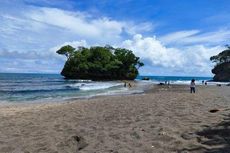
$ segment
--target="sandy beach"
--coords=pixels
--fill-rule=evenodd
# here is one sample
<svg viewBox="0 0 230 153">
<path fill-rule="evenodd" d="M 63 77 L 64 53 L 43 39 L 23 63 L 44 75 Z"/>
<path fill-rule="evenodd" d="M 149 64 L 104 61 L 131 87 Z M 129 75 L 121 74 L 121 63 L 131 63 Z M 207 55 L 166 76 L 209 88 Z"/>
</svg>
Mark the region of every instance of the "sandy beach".
<svg viewBox="0 0 230 153">
<path fill-rule="evenodd" d="M 178 85 L 168 86 L 155 86 L 143 94 L 98 97 L 90 99 L 78 100 L 62 103 L 7 105 L 1 105 L 0 110 L 0 153 L 100 153 L 188 153 L 197 153 L 210 152 L 208 153 L 230 152 L 230 118 L 229 114 L 230 106 L 230 87 L 224 86 L 219 87 L 215 86 L 197 86 L 197 94 L 190 94 L 188 86 Z M 217 112 L 212 113 L 208 111 L 213 110 L 218 108 Z"/>
</svg>

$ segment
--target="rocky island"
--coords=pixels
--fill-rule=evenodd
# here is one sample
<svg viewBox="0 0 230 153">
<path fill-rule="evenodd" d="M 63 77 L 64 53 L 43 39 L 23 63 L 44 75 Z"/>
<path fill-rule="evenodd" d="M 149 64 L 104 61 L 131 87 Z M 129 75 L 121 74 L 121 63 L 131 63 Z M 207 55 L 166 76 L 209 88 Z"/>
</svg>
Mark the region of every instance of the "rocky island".
<svg viewBox="0 0 230 153">
<path fill-rule="evenodd" d="M 135 56 L 132 51 L 124 48 L 114 48 L 110 46 L 101 47 L 99 46 L 87 48 L 83 47 L 79 47 L 76 49 L 69 45 L 60 48 L 56 53 L 67 56 L 67 60 L 61 73 L 66 79 L 75 79 L 98 80 L 134 80 L 138 74 L 138 68 L 144 65 L 140 60 L 140 58 Z"/>
</svg>

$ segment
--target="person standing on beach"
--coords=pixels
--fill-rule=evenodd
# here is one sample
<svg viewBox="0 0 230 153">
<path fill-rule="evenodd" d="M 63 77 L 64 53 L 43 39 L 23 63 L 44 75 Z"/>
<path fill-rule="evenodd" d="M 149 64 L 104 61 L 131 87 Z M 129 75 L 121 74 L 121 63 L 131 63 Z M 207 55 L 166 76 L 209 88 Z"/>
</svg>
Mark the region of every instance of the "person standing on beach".
<svg viewBox="0 0 230 153">
<path fill-rule="evenodd" d="M 192 79 L 190 85 L 190 93 L 195 93 L 195 79 Z"/>
</svg>

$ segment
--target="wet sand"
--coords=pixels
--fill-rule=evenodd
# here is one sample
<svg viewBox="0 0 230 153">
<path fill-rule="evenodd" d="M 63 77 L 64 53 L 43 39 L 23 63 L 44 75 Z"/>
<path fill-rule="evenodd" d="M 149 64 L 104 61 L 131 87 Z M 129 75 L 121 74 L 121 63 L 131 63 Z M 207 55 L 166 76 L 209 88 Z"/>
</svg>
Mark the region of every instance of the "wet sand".
<svg viewBox="0 0 230 153">
<path fill-rule="evenodd" d="M 230 149 L 230 128 L 229 130 L 230 122 L 230 87 L 224 86 L 220 87 L 214 86 L 198 86 L 196 94 L 190 94 L 187 86 L 173 85 L 175 86 L 155 86 L 144 94 L 126 95 L 119 96 L 101 97 L 90 99 L 72 101 L 63 103 L 8 105 L 1 105 L 0 110 L 0 153 L 100 153 L 175 153 L 179 152 L 184 153 L 190 152 L 195 153 L 208 152 L 212 153 L 216 152 L 228 152 Z M 213 109 L 217 111 L 214 113 L 208 112 Z"/>
</svg>

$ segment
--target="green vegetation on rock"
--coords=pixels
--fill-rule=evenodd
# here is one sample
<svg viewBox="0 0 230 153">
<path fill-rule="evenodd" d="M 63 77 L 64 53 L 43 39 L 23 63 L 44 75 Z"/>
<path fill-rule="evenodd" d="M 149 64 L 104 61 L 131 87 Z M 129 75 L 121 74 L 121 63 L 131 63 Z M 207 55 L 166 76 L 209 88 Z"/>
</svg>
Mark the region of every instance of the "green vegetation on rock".
<svg viewBox="0 0 230 153">
<path fill-rule="evenodd" d="M 212 73 L 216 75 L 214 76 L 213 80 L 216 81 L 230 81 L 230 46 L 226 46 L 226 49 L 217 55 L 211 57 L 210 60 L 216 63 L 215 67 L 212 69 Z"/>
<path fill-rule="evenodd" d="M 67 56 L 67 60 L 61 73 L 65 78 L 70 79 L 76 79 L 99 80 L 131 80 L 135 79 L 138 74 L 138 68 L 144 65 L 139 58 L 134 55 L 131 50 L 128 50 L 124 48 L 114 48 L 110 46 L 101 47 L 99 46 L 87 48 L 83 47 L 79 47 L 76 49 L 71 46 L 67 45 L 60 48 L 56 53 Z"/>
</svg>

